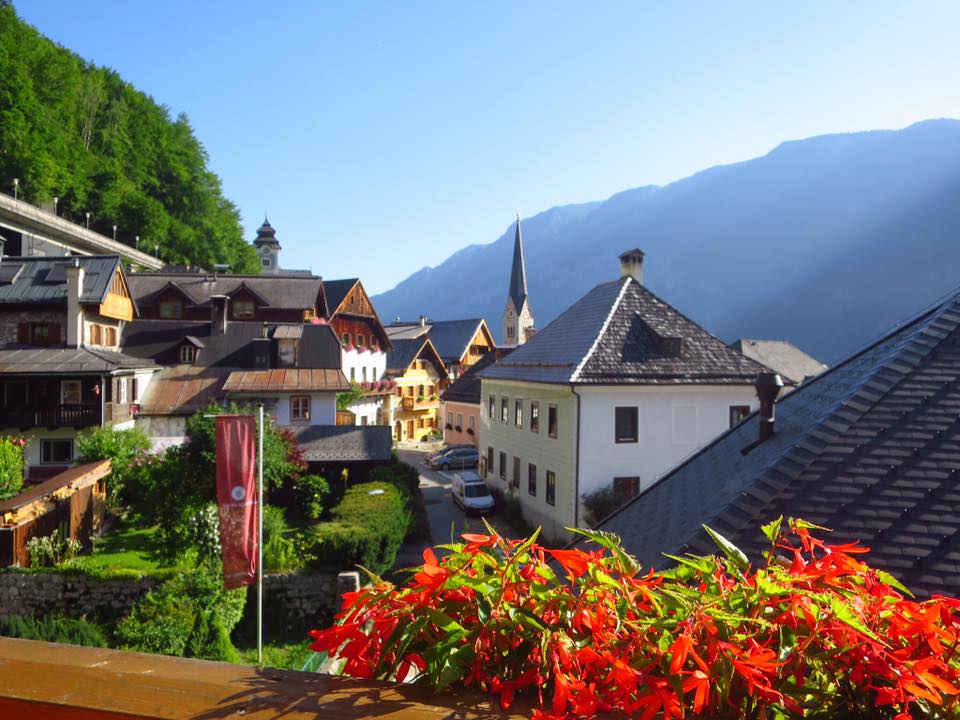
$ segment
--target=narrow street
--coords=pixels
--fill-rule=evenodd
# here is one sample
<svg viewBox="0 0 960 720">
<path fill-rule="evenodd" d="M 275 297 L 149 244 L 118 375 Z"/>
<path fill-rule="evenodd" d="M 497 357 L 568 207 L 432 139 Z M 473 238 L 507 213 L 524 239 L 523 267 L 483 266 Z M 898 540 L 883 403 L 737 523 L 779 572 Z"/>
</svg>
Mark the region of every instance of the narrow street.
<svg viewBox="0 0 960 720">
<path fill-rule="evenodd" d="M 399 552 L 395 569 L 406 568 L 421 564 L 423 550 L 427 547 L 451 542 L 451 536 L 456 540 L 465 532 L 486 533 L 482 519 L 476 515 L 467 515 L 453 500 L 450 493 L 453 471 L 443 472 L 428 469 L 424 463 L 427 452 L 400 448 L 398 455 L 401 460 L 417 468 L 420 473 L 420 488 L 423 495 L 429 521 L 432 543 L 408 544 L 403 546 Z M 517 537 L 517 532 L 494 511 L 486 516 L 486 520 L 503 536 L 513 538 Z"/>
</svg>

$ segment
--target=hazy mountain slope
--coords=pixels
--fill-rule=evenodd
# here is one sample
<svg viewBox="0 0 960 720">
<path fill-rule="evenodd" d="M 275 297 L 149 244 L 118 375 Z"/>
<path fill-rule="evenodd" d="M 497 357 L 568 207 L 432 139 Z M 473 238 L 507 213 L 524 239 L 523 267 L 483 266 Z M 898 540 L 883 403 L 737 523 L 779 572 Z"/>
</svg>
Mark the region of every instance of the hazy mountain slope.
<svg viewBox="0 0 960 720">
<path fill-rule="evenodd" d="M 545 239 L 532 229 L 527 234 L 527 266 L 531 298 L 538 325 L 542 326 L 598 282 L 615 277 L 619 252 L 637 245 L 647 253 L 645 282 L 658 294 L 722 337 L 777 337 L 791 340 L 822 360 L 831 361 L 960 282 L 960 121 L 937 119 L 901 130 L 825 136 L 785 143 L 759 159 L 710 169 L 664 187 L 630 190 L 565 216 Z M 492 245 L 469 247 L 470 262 L 451 267 L 460 252 L 438 267 L 412 277 L 390 292 L 373 299 L 385 318 L 423 313 L 439 318 L 483 314 L 498 328 L 509 275 L 509 233 Z M 483 286 L 482 294 L 465 291 L 468 282 Z"/>
</svg>

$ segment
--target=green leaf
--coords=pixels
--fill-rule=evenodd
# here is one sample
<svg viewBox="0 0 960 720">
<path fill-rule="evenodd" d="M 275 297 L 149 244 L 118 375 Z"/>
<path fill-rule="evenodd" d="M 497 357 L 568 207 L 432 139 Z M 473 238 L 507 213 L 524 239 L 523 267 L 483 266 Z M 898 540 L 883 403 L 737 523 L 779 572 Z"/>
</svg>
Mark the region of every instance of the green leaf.
<svg viewBox="0 0 960 720">
<path fill-rule="evenodd" d="M 705 524 L 701 525 L 707 533 L 730 560 L 741 570 L 746 570 L 749 565 L 749 560 L 743 551 L 724 537 Z"/>
<path fill-rule="evenodd" d="M 621 540 L 619 536 L 613 533 L 582 528 L 565 528 L 569 531 L 581 535 L 607 549 L 616 560 L 619 566 L 617 570 L 626 575 L 631 576 L 640 571 L 641 567 L 638 561 L 621 547 Z"/>
<path fill-rule="evenodd" d="M 715 568 L 715 562 L 711 556 L 699 556 L 689 555 L 685 557 L 676 556 L 665 553 L 663 553 L 664 556 L 680 564 L 693 569 L 701 573 L 706 574 L 712 573 Z"/>
<path fill-rule="evenodd" d="M 830 528 L 823 527 L 798 518 L 791 518 L 790 523 L 791 527 L 805 529 L 821 530 L 827 532 L 833 532 Z"/>
<path fill-rule="evenodd" d="M 456 634 L 461 635 L 466 634 L 466 629 L 452 618 L 441 611 L 436 609 L 431 608 L 426 610 L 427 614 L 431 621 L 438 627 L 443 630 L 446 635 Z"/>
<path fill-rule="evenodd" d="M 475 652 L 472 645 L 465 645 L 460 647 L 447 658 L 438 676 L 438 688 L 442 688 L 447 686 L 463 677 L 466 673 L 475 656 Z"/>
<path fill-rule="evenodd" d="M 831 611 L 836 618 L 874 640 L 880 642 L 884 642 L 865 626 L 861 621 L 853 609 L 836 596 L 830 596 L 830 605 Z"/>
<path fill-rule="evenodd" d="M 880 570 L 876 570 L 876 575 L 881 582 L 903 593 L 909 597 L 914 597 L 913 593 L 908 589 L 893 576 L 887 572 Z"/>
<path fill-rule="evenodd" d="M 780 515 L 777 519 L 767 524 L 761 526 L 761 529 L 765 535 L 770 541 L 771 543 L 775 543 L 780 537 L 783 520 L 783 515 Z"/>
</svg>

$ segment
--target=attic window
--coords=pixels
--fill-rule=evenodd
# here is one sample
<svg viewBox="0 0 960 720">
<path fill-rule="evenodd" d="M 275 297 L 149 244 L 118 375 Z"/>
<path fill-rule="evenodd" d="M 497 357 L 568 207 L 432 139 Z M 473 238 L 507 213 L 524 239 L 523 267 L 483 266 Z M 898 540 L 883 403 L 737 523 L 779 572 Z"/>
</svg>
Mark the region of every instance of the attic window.
<svg viewBox="0 0 960 720">
<path fill-rule="evenodd" d="M 240 300 L 233 303 L 233 317 L 238 320 L 251 319 L 254 317 L 254 302 L 249 300 Z"/>
<path fill-rule="evenodd" d="M 192 345 L 188 344 L 180 345 L 180 363 L 194 363 L 196 356 L 196 348 Z"/>
<path fill-rule="evenodd" d="M 159 309 L 159 315 L 161 319 L 180 319 L 182 316 L 183 307 L 182 302 L 174 300 L 160 302 Z"/>
</svg>

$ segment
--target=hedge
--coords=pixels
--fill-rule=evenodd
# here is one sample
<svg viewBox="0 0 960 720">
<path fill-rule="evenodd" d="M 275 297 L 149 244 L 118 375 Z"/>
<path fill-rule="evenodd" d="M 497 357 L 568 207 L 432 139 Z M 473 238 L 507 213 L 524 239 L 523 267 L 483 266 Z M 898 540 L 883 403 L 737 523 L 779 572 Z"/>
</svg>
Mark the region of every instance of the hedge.
<svg viewBox="0 0 960 720">
<path fill-rule="evenodd" d="M 23 438 L 9 436 L 0 438 L 0 501 L 18 495 L 23 485 L 24 479 L 24 465 L 23 448 L 26 442 Z"/>
<path fill-rule="evenodd" d="M 307 534 L 307 545 L 312 568 L 342 570 L 360 565 L 377 574 L 383 573 L 391 568 L 411 524 L 411 514 L 407 506 L 408 497 L 396 484 L 381 482 L 368 482 L 349 488 L 338 505 L 330 511 L 331 520 L 312 527 Z"/>
<path fill-rule="evenodd" d="M 74 619 L 58 615 L 42 617 L 11 615 L 0 617 L 0 636 L 95 647 L 108 647 L 107 641 L 99 626 L 84 619 Z"/>
</svg>

